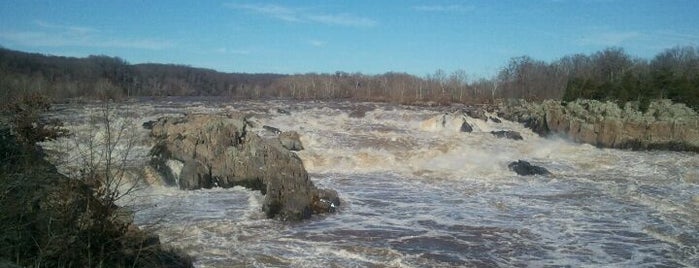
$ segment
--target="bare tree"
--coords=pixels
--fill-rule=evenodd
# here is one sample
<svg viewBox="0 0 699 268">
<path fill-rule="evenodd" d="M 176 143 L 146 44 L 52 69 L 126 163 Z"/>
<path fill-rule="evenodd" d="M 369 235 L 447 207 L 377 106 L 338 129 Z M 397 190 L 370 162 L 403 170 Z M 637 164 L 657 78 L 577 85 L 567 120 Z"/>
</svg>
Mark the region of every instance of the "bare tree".
<svg viewBox="0 0 699 268">
<path fill-rule="evenodd" d="M 136 175 L 137 165 L 132 161 L 134 154 L 134 149 L 139 139 L 134 120 L 118 114 L 129 111 L 120 110 L 112 103 L 104 100 L 99 107 L 92 111 L 83 124 L 79 124 L 69 128 L 71 135 L 42 145 L 48 149 L 50 159 L 59 169 L 59 171 L 69 177 L 81 180 L 93 189 L 95 196 L 105 204 L 112 204 L 135 191 L 142 185 Z"/>
</svg>

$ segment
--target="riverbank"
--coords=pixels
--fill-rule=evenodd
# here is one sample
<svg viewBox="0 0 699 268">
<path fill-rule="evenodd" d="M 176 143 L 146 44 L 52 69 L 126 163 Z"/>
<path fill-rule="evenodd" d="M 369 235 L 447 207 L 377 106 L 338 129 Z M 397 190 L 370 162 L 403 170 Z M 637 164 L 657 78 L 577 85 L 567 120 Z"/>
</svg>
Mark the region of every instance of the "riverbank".
<svg viewBox="0 0 699 268">
<path fill-rule="evenodd" d="M 193 267 L 192 259 L 175 249 L 171 249 L 160 243 L 160 239 L 157 235 L 138 229 L 133 223 L 132 214 L 112 204 L 105 204 L 93 196 L 93 189 L 80 180 L 68 178 L 58 172 L 54 166 L 45 160 L 42 153 L 35 146 L 26 146 L 18 142 L 11 128 L 0 120 L 0 212 L 0 266 L 5 267 L 180 267 Z"/>
<path fill-rule="evenodd" d="M 612 102 L 602 102 L 594 100 L 578 100 L 571 102 L 564 102 L 549 100 L 539 103 L 520 101 L 510 101 L 500 106 L 498 114 L 504 118 L 522 123 L 527 127 L 542 136 L 555 135 L 561 135 L 577 142 L 590 144 L 600 147 L 639 150 L 663 150 L 699 152 L 699 115 L 693 110 L 682 104 L 673 103 L 668 100 L 659 100 L 651 102 L 646 112 L 639 110 L 638 102 L 628 102 L 622 107 Z"/>
</svg>

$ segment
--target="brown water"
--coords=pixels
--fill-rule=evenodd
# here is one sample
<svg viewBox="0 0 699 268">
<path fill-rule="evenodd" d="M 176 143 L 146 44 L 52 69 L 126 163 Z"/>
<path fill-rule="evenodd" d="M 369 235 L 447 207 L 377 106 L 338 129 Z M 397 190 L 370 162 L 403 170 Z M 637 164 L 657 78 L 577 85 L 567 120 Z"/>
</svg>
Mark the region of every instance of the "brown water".
<svg viewBox="0 0 699 268">
<path fill-rule="evenodd" d="M 174 99 L 136 102 L 120 106 L 121 115 L 132 119 L 135 126 L 163 115 L 190 112 L 208 113 L 234 110 L 252 112 L 258 134 L 269 136 L 261 127 L 265 125 L 299 132 L 305 149 L 298 153 L 317 186 L 337 189 L 343 202 L 338 213 L 292 224 L 265 219 L 260 211 L 261 194 L 241 188 L 181 191 L 174 187 L 152 186 L 140 191 L 126 204 L 137 209 L 136 222 L 144 227 L 155 228 L 165 242 L 181 247 L 195 256 L 199 267 L 433 267 L 540 267 L 544 266 L 597 267 L 699 267 L 699 156 L 691 153 L 663 152 L 637 152 L 596 148 L 553 138 L 541 138 L 517 124 L 506 121 L 500 124 L 475 120 L 439 110 L 366 103 L 230 102 L 206 100 Z M 95 111 L 98 105 L 65 105 L 55 114 L 77 130 L 85 129 L 85 116 Z M 508 170 L 507 163 L 521 159 L 548 168 L 554 175 L 550 177 L 521 177 Z M 145 130 L 135 127 L 141 141 L 130 156 L 136 164 L 144 162 L 150 143 Z M 498 139 L 489 134 L 490 130 L 517 130 L 525 137 L 523 141 Z M 474 126 L 474 133 L 460 133 L 459 128 L 464 119 Z M 362 118 L 348 117 L 358 107 L 371 110 Z M 290 115 L 278 113 L 277 108 L 288 110 Z"/>
</svg>

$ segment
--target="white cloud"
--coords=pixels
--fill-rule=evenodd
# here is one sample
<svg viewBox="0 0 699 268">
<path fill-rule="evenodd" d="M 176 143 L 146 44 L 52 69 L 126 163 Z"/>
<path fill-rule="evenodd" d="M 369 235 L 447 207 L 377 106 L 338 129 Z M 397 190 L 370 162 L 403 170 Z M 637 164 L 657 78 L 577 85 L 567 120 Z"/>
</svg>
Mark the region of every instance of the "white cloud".
<svg viewBox="0 0 699 268">
<path fill-rule="evenodd" d="M 224 6 L 232 9 L 243 10 L 253 13 L 277 19 L 289 22 L 314 22 L 329 25 L 333 25 L 353 27 L 372 27 L 377 25 L 377 21 L 370 18 L 354 16 L 354 15 L 344 13 L 340 14 L 318 13 L 310 12 L 306 9 L 300 8 L 295 8 L 278 5 L 268 4 L 225 4 Z"/>
<path fill-rule="evenodd" d="M 86 47 L 118 48 L 158 50 L 173 47 L 173 43 L 169 41 L 150 39 L 130 39 L 108 38 L 100 35 L 98 30 L 88 27 L 74 26 L 54 24 L 43 21 L 36 21 L 35 24 L 39 30 L 23 31 L 4 31 L 0 32 L 0 39 L 6 42 L 10 42 L 26 46 L 63 47 L 67 46 Z"/>
<path fill-rule="evenodd" d="M 457 4 L 453 5 L 430 5 L 414 6 L 413 9 L 417 11 L 430 12 L 469 12 L 475 10 L 475 7 L 471 6 L 455 5 Z"/>
</svg>

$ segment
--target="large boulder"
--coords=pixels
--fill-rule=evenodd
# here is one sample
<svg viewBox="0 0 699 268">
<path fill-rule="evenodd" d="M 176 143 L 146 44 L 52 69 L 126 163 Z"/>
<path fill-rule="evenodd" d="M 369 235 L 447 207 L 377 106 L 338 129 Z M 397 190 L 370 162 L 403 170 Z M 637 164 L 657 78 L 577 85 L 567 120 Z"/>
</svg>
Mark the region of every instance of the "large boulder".
<svg viewBox="0 0 699 268">
<path fill-rule="evenodd" d="M 508 168 L 513 171 L 519 175 L 523 176 L 540 175 L 550 175 L 550 172 L 546 169 L 542 167 L 533 165 L 526 161 L 520 160 L 508 164 Z"/>
<path fill-rule="evenodd" d="M 248 125 L 245 116 L 238 114 L 226 115 L 199 115 L 194 114 L 181 117 L 162 117 L 153 126 L 151 134 L 158 141 L 151 151 L 151 166 L 164 176 L 165 181 L 173 181 L 182 189 L 197 189 L 201 188 L 242 186 L 261 191 L 265 196 L 263 208 L 267 216 L 287 220 L 297 220 L 309 218 L 312 213 L 328 212 L 312 209 L 313 200 L 330 200 L 334 206 L 340 205 L 337 197 L 316 188 L 310 180 L 301 160 L 297 155 L 283 146 L 282 142 L 275 139 L 263 139 L 254 133 L 246 131 Z M 300 144 L 291 147 L 297 148 Z"/>
</svg>

